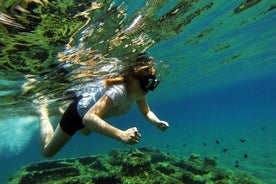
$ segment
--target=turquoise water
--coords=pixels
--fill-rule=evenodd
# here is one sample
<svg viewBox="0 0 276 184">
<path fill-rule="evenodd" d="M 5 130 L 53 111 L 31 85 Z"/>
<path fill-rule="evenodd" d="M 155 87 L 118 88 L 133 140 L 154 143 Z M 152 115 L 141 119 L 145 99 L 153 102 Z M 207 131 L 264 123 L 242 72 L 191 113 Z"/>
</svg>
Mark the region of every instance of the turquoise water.
<svg viewBox="0 0 276 184">
<path fill-rule="evenodd" d="M 156 147 L 163 151 L 184 157 L 188 157 L 192 153 L 217 156 L 219 165 L 237 172 L 246 172 L 268 183 L 276 183 L 276 179 L 274 175 L 276 164 L 275 132 L 276 128 L 276 87 L 275 83 L 276 73 L 276 59 L 275 50 L 276 39 L 275 22 L 276 14 L 274 1 L 251 1 L 257 3 L 238 12 L 237 9 L 243 1 L 221 2 L 223 1 L 212 1 L 194 2 L 182 16 L 178 16 L 179 9 L 174 10 L 175 18 L 164 17 L 159 24 L 151 19 L 145 19 L 145 24 L 150 23 L 141 31 L 134 32 L 132 36 L 139 35 L 143 31 L 149 35 L 140 49 L 145 48 L 148 54 L 156 59 L 159 75 L 162 81 L 156 91 L 148 95 L 151 108 L 161 119 L 167 120 L 171 125 L 167 132 L 161 132 L 144 121 L 135 107 L 127 114 L 119 118 L 113 118 L 108 121 L 123 129 L 136 125 L 142 135 L 142 140 L 137 147 L 148 146 Z M 0 165 L 1 169 L 0 183 L 6 183 L 7 179 L 22 166 L 29 163 L 44 160 L 39 152 L 38 141 L 38 122 L 29 99 L 34 98 L 40 99 L 40 95 L 31 95 L 20 98 L 21 87 L 26 81 L 24 75 L 33 73 L 26 71 L 20 73 L 14 68 L 6 69 L 5 62 L 1 61 L 0 95 L 1 99 L 0 132 Z M 106 153 L 113 149 L 133 148 L 95 134 L 87 138 L 77 134 L 72 140 L 54 159 Z M 161 17 L 175 5 L 176 1 L 163 1 L 160 10 L 157 5 L 158 1 L 147 6 L 145 1 L 115 1 L 119 4 L 125 2 L 127 16 L 125 26 L 130 26 L 133 21 L 140 13 L 146 17 L 150 17 L 150 10 L 157 17 Z M 92 45 L 101 51 L 106 53 L 105 46 L 92 39 L 82 42 L 80 38 L 86 38 L 84 33 L 79 32 L 74 38 L 73 45 L 80 49 L 80 43 L 86 43 L 86 49 Z M 110 56 L 126 59 L 129 50 L 118 47 L 112 50 Z M 55 91 L 41 87 L 43 94 L 49 94 L 56 97 L 63 88 Z M 112 12 L 109 17 L 101 15 L 103 23 L 112 18 Z M 69 50 L 64 47 L 58 52 L 68 54 Z M 117 27 L 111 20 L 111 25 L 102 29 Z M 53 122 L 58 122 L 59 116 L 52 116 Z M 90 22 L 87 27 L 92 27 L 98 22 Z M 202 7 L 206 7 L 198 14 L 194 13 Z M 240 167 L 234 167 L 237 160 Z M 108 35 L 108 30 L 102 38 Z M 186 21 L 192 17 L 191 21 Z"/>
</svg>

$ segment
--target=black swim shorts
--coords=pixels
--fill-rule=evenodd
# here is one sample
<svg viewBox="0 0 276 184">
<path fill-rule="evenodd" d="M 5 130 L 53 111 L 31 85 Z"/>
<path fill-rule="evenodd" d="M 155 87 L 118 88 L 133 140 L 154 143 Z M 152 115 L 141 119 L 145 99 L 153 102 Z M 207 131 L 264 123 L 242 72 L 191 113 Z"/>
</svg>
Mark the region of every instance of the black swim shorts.
<svg viewBox="0 0 276 184">
<path fill-rule="evenodd" d="M 69 106 L 63 115 L 62 118 L 60 122 L 60 126 L 64 132 L 65 132 L 71 136 L 75 134 L 74 133 L 81 129 L 85 127 L 82 122 L 82 118 L 79 115 L 78 110 L 77 112 L 77 107 L 78 103 L 81 98 L 77 98 L 79 99 L 74 100 Z"/>
</svg>

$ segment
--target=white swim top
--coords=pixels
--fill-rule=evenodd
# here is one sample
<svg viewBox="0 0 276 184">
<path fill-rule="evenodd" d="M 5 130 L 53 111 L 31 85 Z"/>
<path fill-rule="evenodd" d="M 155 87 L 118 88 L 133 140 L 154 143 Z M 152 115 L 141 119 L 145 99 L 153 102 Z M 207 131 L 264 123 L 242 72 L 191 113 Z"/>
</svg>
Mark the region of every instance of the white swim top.
<svg viewBox="0 0 276 184">
<path fill-rule="evenodd" d="M 95 84 L 90 88 L 82 94 L 82 98 L 79 102 L 77 108 L 79 115 L 83 118 L 84 116 L 93 105 L 104 95 L 106 95 L 113 101 L 114 105 L 109 111 L 104 114 L 103 118 L 107 118 L 124 114 L 130 109 L 132 105 L 139 98 L 135 97 L 128 97 L 127 94 L 127 88 L 125 84 L 116 84 L 109 86 L 108 87 L 104 86 L 103 81 L 99 81 L 95 86 Z"/>
</svg>

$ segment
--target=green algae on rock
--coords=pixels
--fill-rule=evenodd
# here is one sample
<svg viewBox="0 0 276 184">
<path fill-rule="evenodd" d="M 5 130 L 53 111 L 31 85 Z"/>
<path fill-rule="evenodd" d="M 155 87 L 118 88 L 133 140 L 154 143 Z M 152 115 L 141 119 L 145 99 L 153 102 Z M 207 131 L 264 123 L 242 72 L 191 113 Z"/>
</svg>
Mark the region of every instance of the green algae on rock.
<svg viewBox="0 0 276 184">
<path fill-rule="evenodd" d="M 107 154 L 78 158 L 62 159 L 54 161 L 48 161 L 30 164 L 24 167 L 15 174 L 9 181 L 10 184 L 25 183 L 39 184 L 66 183 L 76 183 L 80 184 L 84 183 L 105 184 L 142 184 L 165 183 L 172 184 L 179 183 L 200 184 L 209 183 L 222 184 L 231 183 L 244 184 L 248 183 L 253 184 L 262 184 L 263 182 L 258 180 L 253 177 L 246 174 L 237 174 L 225 169 L 217 167 L 216 161 L 214 157 L 210 157 L 203 159 L 196 155 L 192 155 L 187 159 L 180 158 L 170 155 L 164 153 L 159 150 L 151 148 L 138 148 L 140 149 L 124 150 L 114 150 Z"/>
<path fill-rule="evenodd" d="M 81 4 L 86 7 L 89 7 L 89 3 L 77 2 L 73 2 L 72 0 L 62 1 L 52 1 L 51 3 L 39 4 L 32 2 L 19 1 L 3 2 L 0 0 L 0 4 L 5 5 L 0 9 L 0 13 L 9 17 L 9 19 L 14 21 L 12 25 L 4 22 L 0 23 L 1 32 L 0 33 L 0 46 L 1 50 L 0 55 L 0 64 L 1 68 L 5 68 L 7 70 L 21 72 L 25 74 L 41 75 L 48 72 L 58 64 L 57 53 L 61 51 L 71 35 L 75 32 L 82 26 L 85 19 L 82 17 L 73 17 L 72 13 L 78 12 L 81 7 L 77 4 Z M 19 12 L 15 7 L 19 7 L 24 10 Z"/>
</svg>

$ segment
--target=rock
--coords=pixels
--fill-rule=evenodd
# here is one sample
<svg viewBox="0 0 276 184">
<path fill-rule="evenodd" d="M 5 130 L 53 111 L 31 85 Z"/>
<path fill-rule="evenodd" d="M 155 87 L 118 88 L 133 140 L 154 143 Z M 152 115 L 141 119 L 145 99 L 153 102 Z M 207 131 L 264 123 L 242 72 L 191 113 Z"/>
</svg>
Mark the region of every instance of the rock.
<svg viewBox="0 0 276 184">
<path fill-rule="evenodd" d="M 206 157 L 204 160 L 204 165 L 207 166 L 216 166 L 217 165 L 216 160 L 216 158 L 214 157 Z"/>
<path fill-rule="evenodd" d="M 151 156 L 148 154 L 139 150 L 140 149 L 136 149 L 131 151 L 129 151 L 131 152 L 124 157 L 121 171 L 123 175 L 132 176 L 138 175 L 143 173 L 146 172 L 151 172 Z"/>
<path fill-rule="evenodd" d="M 214 159 L 210 158 L 203 159 L 198 155 L 193 155 L 188 158 L 190 159 L 185 159 L 166 154 L 157 149 L 149 148 L 138 148 L 140 149 L 126 150 L 114 150 L 107 154 L 79 158 L 63 159 L 52 161 L 48 161 L 36 163 L 32 163 L 22 168 L 10 178 L 9 183 L 12 184 L 22 184 L 26 183 L 31 184 L 65 184 L 82 184 L 86 183 L 97 184 L 143 184 L 164 183 L 168 184 L 181 183 L 197 184 L 212 183 L 242 183 L 259 184 L 264 183 L 251 176 L 245 174 L 235 175 L 229 170 L 219 168 Z"/>
</svg>

